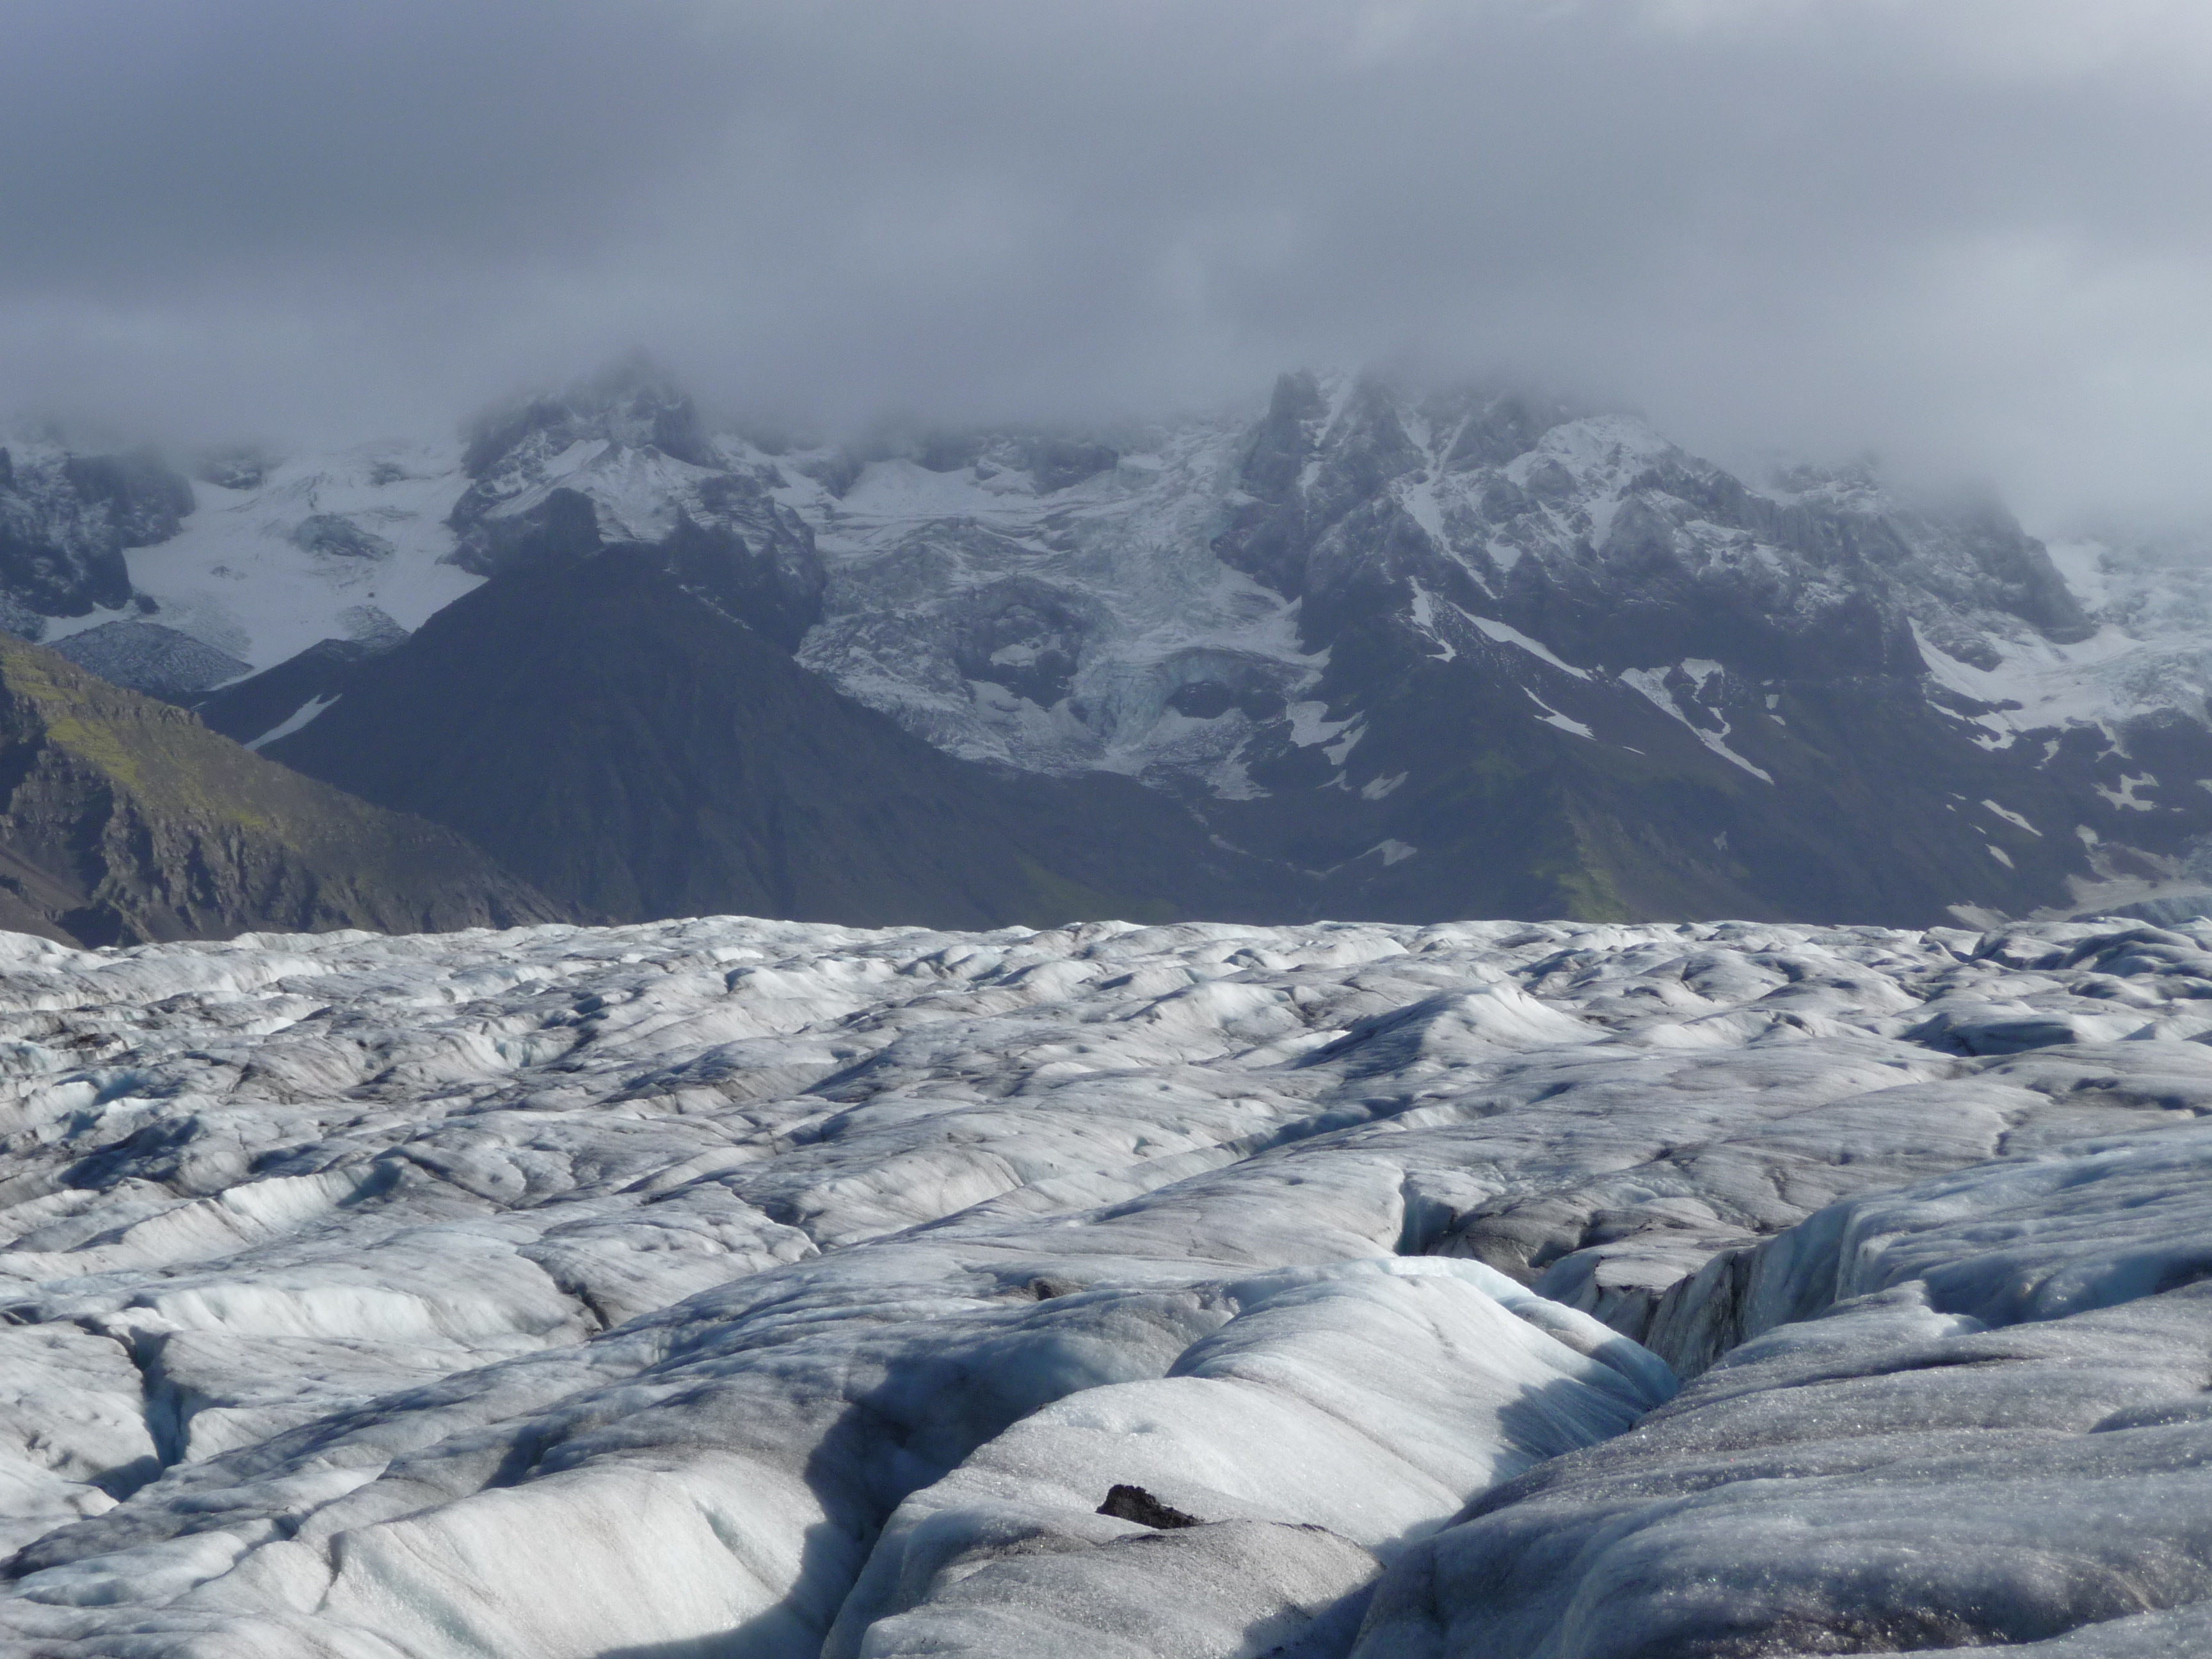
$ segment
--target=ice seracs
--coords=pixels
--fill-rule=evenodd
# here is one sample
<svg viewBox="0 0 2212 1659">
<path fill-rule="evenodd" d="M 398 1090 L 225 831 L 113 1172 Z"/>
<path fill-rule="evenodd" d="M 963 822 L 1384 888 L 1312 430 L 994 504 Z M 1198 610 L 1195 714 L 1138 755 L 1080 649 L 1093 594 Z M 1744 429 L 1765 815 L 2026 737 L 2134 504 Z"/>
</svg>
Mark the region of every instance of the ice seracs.
<svg viewBox="0 0 2212 1659">
<path fill-rule="evenodd" d="M 1142 434 L 1150 448 L 1056 489 L 1042 488 L 1033 471 L 999 472 L 982 457 L 953 472 L 933 471 L 904 455 L 867 463 L 841 496 L 822 494 L 808 507 L 830 573 L 823 622 L 808 637 L 800 659 L 953 753 L 1042 770 L 1212 771 L 1316 678 L 1318 664 L 1298 643 L 1295 603 L 1214 558 L 1206 544 L 1223 498 L 1232 490 L 1238 422 L 1224 420 Z"/>
<path fill-rule="evenodd" d="M 1727 1325 L 1734 1350 L 1627 1436 L 1563 1458 L 1479 1501 L 1463 1520 L 1412 1548 L 1383 1579 L 1353 1652 L 1368 1659 L 1420 1651 L 1585 1659 L 1628 1651 L 1966 1652 L 2010 1646 L 2081 1657 L 2197 1651 L 2212 1612 L 2203 1547 L 2212 1531 L 2212 1486 L 2200 1469 L 2212 1437 L 2203 1359 L 2211 1328 L 2203 1188 L 2212 1136 L 2196 1124 L 2078 1143 L 1837 1205 L 1740 1259 L 1700 1273 L 1683 1312 Z"/>
</svg>

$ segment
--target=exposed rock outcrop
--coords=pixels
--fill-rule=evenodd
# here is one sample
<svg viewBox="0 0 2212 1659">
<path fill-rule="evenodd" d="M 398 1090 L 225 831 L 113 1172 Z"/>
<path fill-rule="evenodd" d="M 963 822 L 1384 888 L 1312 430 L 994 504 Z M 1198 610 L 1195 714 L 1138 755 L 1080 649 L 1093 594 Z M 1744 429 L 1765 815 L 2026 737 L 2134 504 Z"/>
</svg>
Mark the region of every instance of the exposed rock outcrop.
<svg viewBox="0 0 2212 1659">
<path fill-rule="evenodd" d="M 42 647 L 0 640 L 0 923 L 49 938 L 98 945 L 231 935 L 247 931 L 368 927 L 391 931 L 513 925 L 569 915 L 447 830 L 373 806 L 246 751 L 181 709 L 113 686 Z"/>
</svg>

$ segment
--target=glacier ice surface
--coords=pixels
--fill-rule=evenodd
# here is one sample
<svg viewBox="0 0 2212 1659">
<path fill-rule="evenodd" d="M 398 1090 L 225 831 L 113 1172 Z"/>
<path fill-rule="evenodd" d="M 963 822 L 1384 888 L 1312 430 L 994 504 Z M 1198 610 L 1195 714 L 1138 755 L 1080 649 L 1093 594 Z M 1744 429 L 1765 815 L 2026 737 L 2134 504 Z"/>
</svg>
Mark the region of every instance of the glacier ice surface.
<svg viewBox="0 0 2212 1659">
<path fill-rule="evenodd" d="M 9 1562 L 0 1650 L 52 1656 L 1186 1654 L 1609 1656 L 1954 1649 L 2009 1641 L 2063 1656 L 2189 1651 L 2212 1600 L 2212 929 L 2089 921 L 1973 933 L 1714 923 L 1080 927 L 965 934 L 723 919 L 394 938 L 348 933 L 88 951 L 0 935 L 0 1507 Z M 1127 1484 L 1198 1523 L 1162 1530 L 1100 1508 Z"/>
</svg>

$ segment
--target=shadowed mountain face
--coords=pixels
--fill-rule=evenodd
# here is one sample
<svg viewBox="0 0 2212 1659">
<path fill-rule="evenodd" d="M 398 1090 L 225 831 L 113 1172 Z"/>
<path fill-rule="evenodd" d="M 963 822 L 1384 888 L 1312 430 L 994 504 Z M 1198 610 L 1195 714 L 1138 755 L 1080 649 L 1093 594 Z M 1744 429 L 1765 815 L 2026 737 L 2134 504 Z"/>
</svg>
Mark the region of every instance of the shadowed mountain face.
<svg viewBox="0 0 2212 1659">
<path fill-rule="evenodd" d="M 676 582 L 653 549 L 619 547 L 581 557 L 550 554 L 501 575 L 434 617 L 402 647 L 353 668 L 334 704 L 264 752 L 362 796 L 458 828 L 550 894 L 616 919 L 739 912 L 862 924 L 985 925 L 1262 908 L 1252 865 L 1214 848 L 1176 804 L 1127 780 L 1010 778 L 947 757 L 798 666 L 786 652 Z"/>
<path fill-rule="evenodd" d="M 1086 431 L 908 432 L 843 448 L 710 428 L 682 391 L 635 362 L 478 424 L 466 446 L 295 459 L 193 519 L 179 544 L 137 564 L 149 618 L 87 629 L 63 647 L 192 698 L 210 725 L 345 786 L 462 829 L 550 890 L 622 917 L 735 909 L 853 921 L 1064 919 L 1100 905 L 1245 920 L 1735 916 L 1922 924 L 2156 897 L 2212 868 L 2212 605 L 2184 568 L 2039 542 L 1990 502 L 1905 496 L 1861 468 L 1739 477 L 1677 448 L 1640 421 L 1491 386 L 1421 390 L 1369 377 L 1285 375 L 1264 410 Z M 232 628 L 257 674 L 221 684 L 169 633 L 217 643 Z M 450 597 L 491 581 L 381 666 L 372 661 Z M 854 777 L 904 779 L 894 815 Z M 303 615 L 331 636 L 301 652 Z"/>
<path fill-rule="evenodd" d="M 504 872 L 450 830 L 368 805 L 248 752 L 180 709 L 111 685 L 47 650 L 0 639 L 0 927 L 91 945 L 228 936 L 247 931 L 318 931 L 349 927 L 404 933 L 560 920 L 570 914 Z"/>
<path fill-rule="evenodd" d="M 1704 684 L 1680 671 L 1650 679 L 1673 709 L 1620 692 L 1598 675 L 1556 668 L 1455 617 L 1418 634 L 1384 605 L 1340 601 L 1324 636 L 1329 665 L 1312 694 L 1358 742 L 1334 764 L 1322 746 L 1284 743 L 1249 769 L 1265 796 L 1201 803 L 1206 820 L 1226 837 L 1265 855 L 1329 869 L 1324 914 L 1395 920 L 1447 916 L 1853 918 L 1907 924 L 1942 920 L 1953 902 L 2023 906 L 2035 892 L 2063 892 L 2066 874 L 2085 866 L 2079 841 L 2058 842 L 1993 816 L 1979 803 L 1995 797 L 2040 823 L 2066 823 L 2078 811 L 2056 781 L 1967 743 L 1902 679 L 1874 674 L 1747 686 L 1709 668 Z"/>
</svg>

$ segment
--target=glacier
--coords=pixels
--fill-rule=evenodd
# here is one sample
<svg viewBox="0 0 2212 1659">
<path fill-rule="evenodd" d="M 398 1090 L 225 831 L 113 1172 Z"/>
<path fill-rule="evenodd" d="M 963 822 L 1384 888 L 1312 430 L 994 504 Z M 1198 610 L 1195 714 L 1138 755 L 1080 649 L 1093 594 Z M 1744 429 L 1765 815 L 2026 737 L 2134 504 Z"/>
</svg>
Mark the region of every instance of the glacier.
<svg viewBox="0 0 2212 1659">
<path fill-rule="evenodd" d="M 1602 1656 L 1960 1650 L 2008 1644 L 2065 1656 L 2193 1651 L 2212 1629 L 2212 926 L 2101 919 L 1971 929 L 1560 923 L 1081 926 L 968 934 L 725 918 L 387 938 L 358 932 L 92 951 L 0 935 L 0 1650 L 41 1656 L 1167 1655 Z"/>
<path fill-rule="evenodd" d="M 180 632 L 238 660 L 234 673 L 273 666 L 327 638 L 374 640 L 414 628 L 480 580 L 447 562 L 455 541 L 445 521 L 466 484 L 458 441 L 384 442 L 259 463 L 246 473 L 202 474 L 191 486 L 195 505 L 167 538 L 128 554 L 130 588 L 147 603 L 108 599 L 80 616 L 49 617 L 34 637 L 58 645 L 96 629 L 155 625 Z"/>
</svg>

